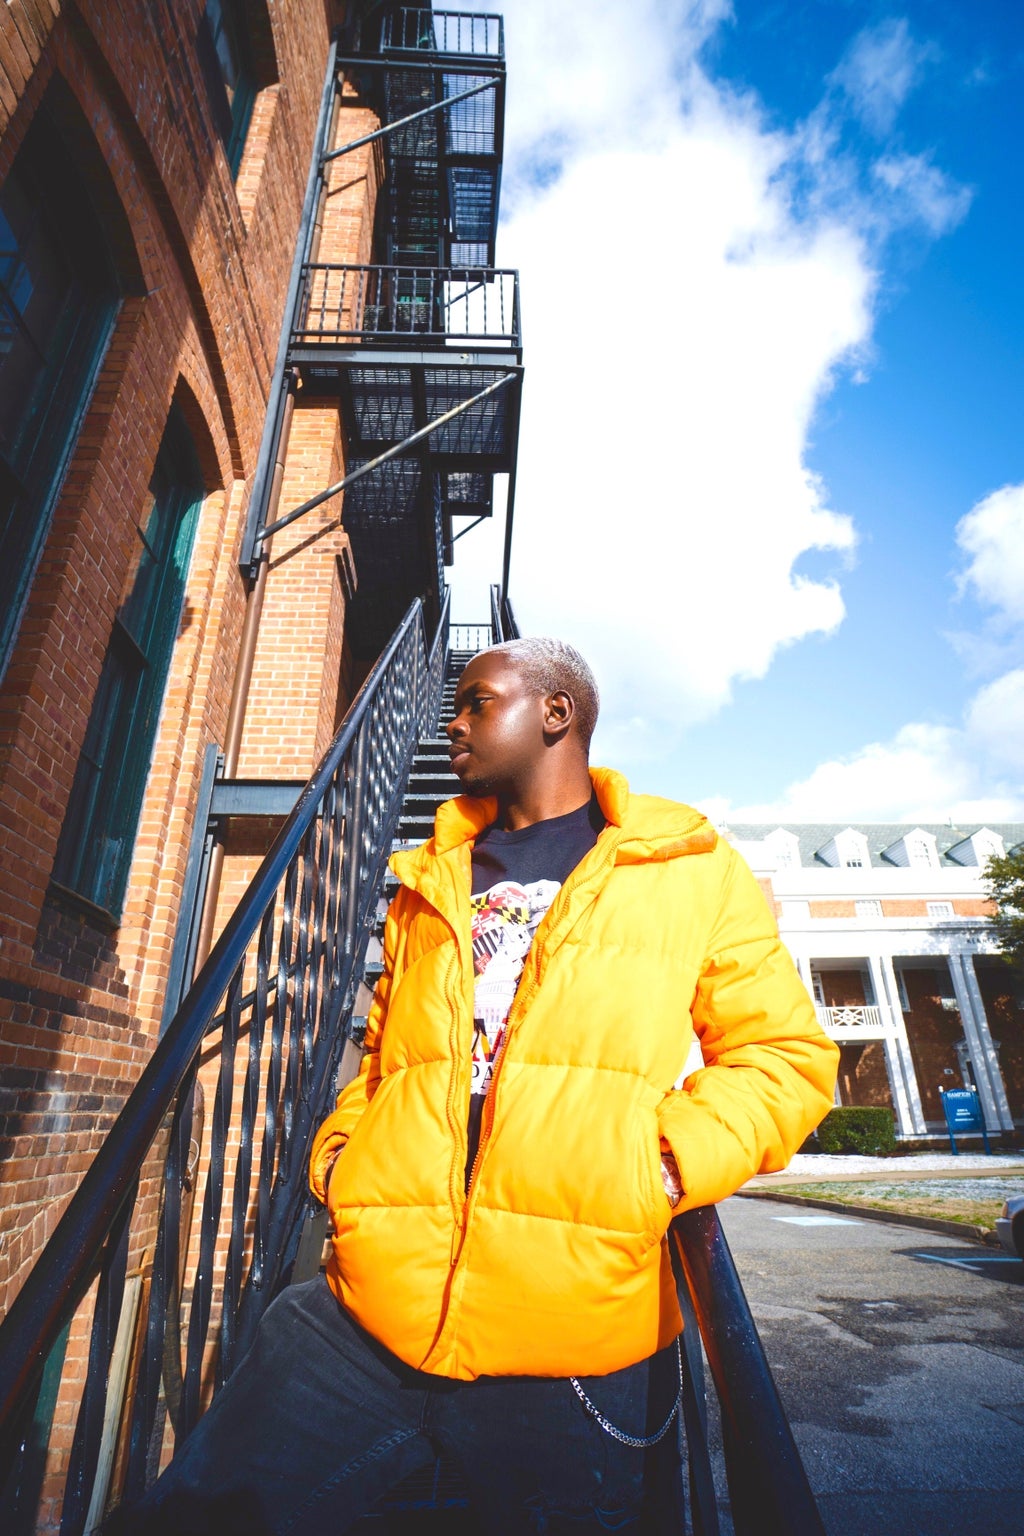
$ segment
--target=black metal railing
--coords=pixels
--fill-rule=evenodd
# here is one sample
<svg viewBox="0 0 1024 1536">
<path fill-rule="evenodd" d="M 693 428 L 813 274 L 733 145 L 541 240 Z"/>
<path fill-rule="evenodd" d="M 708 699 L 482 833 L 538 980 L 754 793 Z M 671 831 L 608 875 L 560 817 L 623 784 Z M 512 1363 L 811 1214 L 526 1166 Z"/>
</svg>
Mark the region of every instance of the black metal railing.
<svg viewBox="0 0 1024 1536">
<path fill-rule="evenodd" d="M 728 1504 L 734 1536 L 825 1536 L 825 1530 L 715 1206 L 697 1208 L 674 1218 L 669 1231 L 683 1321 L 684 1407 L 688 1471 L 694 1530 L 697 1536 L 718 1536 L 719 1528 L 708 1430 L 701 1343 L 706 1354 L 717 1396 L 728 1491 Z"/>
<path fill-rule="evenodd" d="M 451 626 L 449 646 L 451 652 L 477 652 L 487 648 L 495 642 L 491 624 L 482 623 L 465 623 Z"/>
<path fill-rule="evenodd" d="M 419 346 L 438 347 L 463 343 L 518 350 L 521 344 L 517 271 L 488 268 L 437 268 L 410 266 L 382 266 L 316 263 L 303 268 L 292 339 L 292 345 L 358 343 L 364 346 L 406 344 L 413 336 Z"/>
<path fill-rule="evenodd" d="M 520 631 L 510 601 L 499 584 L 492 584 L 490 588 L 491 627 L 496 642 L 520 638 Z"/>
<path fill-rule="evenodd" d="M 386 16 L 382 25 L 381 48 L 383 52 L 401 51 L 424 52 L 464 56 L 469 55 L 498 59 L 504 57 L 503 19 L 500 15 L 437 11 L 427 8 L 397 7 Z"/>
<path fill-rule="evenodd" d="M 97 1524 L 110 1496 L 138 1497 L 229 1375 L 250 1341 L 266 1307 L 290 1275 L 311 1204 L 305 1185 L 309 1142 L 333 1091 L 383 875 L 415 744 L 439 710 L 447 646 L 448 600 L 432 645 L 428 648 L 421 603 L 414 603 L 375 666 L 148 1063 L 0 1331 L 0 1440 L 5 1454 L 4 1531 L 31 1530 L 44 1478 L 49 1498 L 64 1469 L 60 1531 L 73 1536 Z M 43 1367 L 59 1374 L 64 1347 L 70 1362 L 88 1354 L 87 1370 L 69 1370 L 55 1397 L 59 1412 L 38 1412 Z"/>
</svg>

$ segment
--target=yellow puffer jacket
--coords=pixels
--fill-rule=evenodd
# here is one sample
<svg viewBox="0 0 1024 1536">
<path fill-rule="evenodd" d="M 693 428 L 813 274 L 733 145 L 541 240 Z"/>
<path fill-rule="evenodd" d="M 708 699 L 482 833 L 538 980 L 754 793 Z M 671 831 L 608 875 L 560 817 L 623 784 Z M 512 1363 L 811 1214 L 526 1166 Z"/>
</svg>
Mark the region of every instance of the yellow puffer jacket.
<svg viewBox="0 0 1024 1536">
<path fill-rule="evenodd" d="M 496 817 L 496 802 L 460 797 L 439 807 L 432 840 L 391 860 L 402 883 L 384 930 L 384 967 L 367 1028 L 367 1056 L 313 1143 L 310 1187 L 328 1205 L 334 1229 L 329 1285 L 359 1323 L 406 1363 L 439 1375 L 470 1380 L 481 1374 L 599 1375 L 637 1361 L 673 1339 L 681 1325 L 664 1234 L 673 1213 L 662 1187 L 660 1164 L 663 1143 L 677 1158 L 685 1193 L 679 1210 L 719 1201 L 757 1172 L 780 1169 L 830 1106 L 839 1052 L 824 1034 L 751 871 L 697 811 L 670 801 L 631 795 L 621 775 L 598 768 L 591 773 L 608 826 L 557 894 L 528 954 L 492 1085 L 467 1199 L 465 1181 L 474 977 L 470 941 L 470 857 L 473 838 Z M 696 1031 L 707 1065 L 674 1091 Z M 324 1189 L 325 1170 L 341 1145 L 344 1149 Z"/>
</svg>

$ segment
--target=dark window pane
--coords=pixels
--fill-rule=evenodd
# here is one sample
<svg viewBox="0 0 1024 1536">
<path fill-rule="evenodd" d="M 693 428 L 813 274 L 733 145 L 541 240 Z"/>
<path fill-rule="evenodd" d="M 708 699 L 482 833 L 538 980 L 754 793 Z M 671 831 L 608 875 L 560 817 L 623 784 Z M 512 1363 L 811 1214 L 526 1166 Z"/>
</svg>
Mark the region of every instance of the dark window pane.
<svg viewBox="0 0 1024 1536">
<path fill-rule="evenodd" d="M 208 0 L 197 37 L 197 50 L 218 129 L 224 142 L 226 154 L 233 176 L 238 172 L 256 93 L 256 81 L 244 12 L 239 0 Z"/>
<path fill-rule="evenodd" d="M 67 191 L 67 167 L 59 165 L 59 141 L 41 113 L 0 192 L 0 668 L 6 663 L 22 606 L 84 410 L 111 331 L 119 297 L 119 285 L 96 217 L 81 189 Z"/>
<path fill-rule="evenodd" d="M 174 410 L 168 423 L 137 529 L 137 545 L 124 600 L 114 627 L 77 770 L 54 869 L 54 879 L 116 916 L 121 912 L 155 736 L 182 605 L 202 488 L 194 447 L 180 414 Z"/>
</svg>

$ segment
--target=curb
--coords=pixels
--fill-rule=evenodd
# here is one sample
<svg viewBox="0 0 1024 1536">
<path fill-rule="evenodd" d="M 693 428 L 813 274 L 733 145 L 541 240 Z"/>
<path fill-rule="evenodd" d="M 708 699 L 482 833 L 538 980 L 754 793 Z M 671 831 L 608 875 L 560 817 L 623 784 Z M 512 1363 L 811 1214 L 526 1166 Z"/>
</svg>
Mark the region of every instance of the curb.
<svg viewBox="0 0 1024 1536">
<path fill-rule="evenodd" d="M 879 1210 L 875 1208 L 772 1190 L 756 1190 L 744 1189 L 737 1192 L 737 1197 L 799 1205 L 881 1222 L 933 1232 L 941 1235 L 959 1237 L 989 1246 L 1001 1247 L 995 1232 L 976 1225 L 903 1213 Z"/>
</svg>

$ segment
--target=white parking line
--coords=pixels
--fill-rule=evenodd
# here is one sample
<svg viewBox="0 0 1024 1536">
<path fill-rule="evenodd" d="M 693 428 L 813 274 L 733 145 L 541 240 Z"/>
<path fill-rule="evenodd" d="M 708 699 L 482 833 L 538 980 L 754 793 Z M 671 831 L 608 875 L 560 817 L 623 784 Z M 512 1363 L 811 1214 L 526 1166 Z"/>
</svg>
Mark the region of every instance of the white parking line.
<svg viewBox="0 0 1024 1536">
<path fill-rule="evenodd" d="M 988 1265 L 1007 1264 L 1012 1265 L 1021 1264 L 1021 1260 L 1008 1255 L 979 1255 L 975 1257 L 963 1258 L 918 1252 L 912 1256 L 924 1260 L 959 1267 L 971 1269 L 981 1265 Z"/>
<path fill-rule="evenodd" d="M 855 1219 L 825 1215 L 801 1215 L 799 1216 L 777 1216 L 770 1218 L 777 1221 L 807 1226 L 842 1225 L 853 1224 L 859 1224 Z"/>
</svg>

